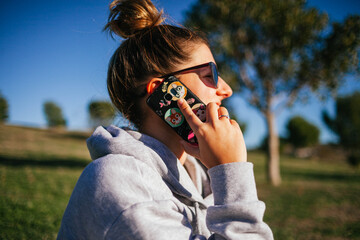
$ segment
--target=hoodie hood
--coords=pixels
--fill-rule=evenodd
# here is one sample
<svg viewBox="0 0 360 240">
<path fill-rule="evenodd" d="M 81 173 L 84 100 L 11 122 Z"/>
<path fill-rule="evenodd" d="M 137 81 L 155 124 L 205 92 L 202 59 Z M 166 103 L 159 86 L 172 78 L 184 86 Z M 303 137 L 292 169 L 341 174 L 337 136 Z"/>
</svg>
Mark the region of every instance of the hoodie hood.
<svg viewBox="0 0 360 240">
<path fill-rule="evenodd" d="M 98 127 L 87 141 L 87 144 L 92 160 L 104 157 L 109 154 L 113 155 L 117 154 L 131 156 L 137 160 L 145 163 L 159 173 L 172 192 L 191 201 L 197 202 L 204 207 L 207 205 L 192 181 L 187 172 L 175 155 L 161 142 L 147 135 L 135 131 L 122 129 L 115 126 L 110 126 L 106 128 L 102 127 Z M 196 161 L 193 157 L 189 156 L 187 161 L 196 162 Z"/>
</svg>

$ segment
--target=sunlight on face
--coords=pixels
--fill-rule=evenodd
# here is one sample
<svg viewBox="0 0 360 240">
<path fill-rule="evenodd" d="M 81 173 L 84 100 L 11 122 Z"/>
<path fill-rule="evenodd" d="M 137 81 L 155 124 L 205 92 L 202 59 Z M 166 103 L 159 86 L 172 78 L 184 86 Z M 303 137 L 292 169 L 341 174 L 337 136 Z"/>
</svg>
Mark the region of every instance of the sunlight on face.
<svg viewBox="0 0 360 240">
<path fill-rule="evenodd" d="M 188 73 L 180 74 L 178 77 L 186 86 L 206 104 L 213 102 L 220 105 L 222 100 L 231 96 L 232 95 L 232 91 L 229 85 L 219 76 L 218 88 L 212 87 L 212 74 L 210 68 L 200 68 Z M 179 66 L 178 68 L 182 69 L 198 65 L 209 62 L 215 62 L 214 58 L 209 48 L 205 44 L 201 44 L 195 47 L 191 55 L 191 60 L 188 62 Z"/>
</svg>

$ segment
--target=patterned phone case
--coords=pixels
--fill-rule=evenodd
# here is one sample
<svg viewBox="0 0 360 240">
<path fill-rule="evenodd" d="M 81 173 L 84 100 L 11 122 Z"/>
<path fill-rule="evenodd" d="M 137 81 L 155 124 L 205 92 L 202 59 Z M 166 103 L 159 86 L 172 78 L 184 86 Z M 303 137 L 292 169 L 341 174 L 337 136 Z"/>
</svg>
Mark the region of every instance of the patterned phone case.
<svg viewBox="0 0 360 240">
<path fill-rule="evenodd" d="M 152 94 L 147 98 L 147 103 L 152 110 L 162 119 L 186 141 L 192 143 L 197 143 L 197 140 L 193 132 L 190 127 L 186 121 L 177 104 L 177 101 L 181 98 L 185 99 L 192 109 L 194 113 L 198 116 L 201 121 L 206 121 L 206 113 L 205 109 L 206 105 L 194 94 L 177 78 L 174 76 L 169 76 L 164 80 L 160 86 L 156 88 Z"/>
</svg>

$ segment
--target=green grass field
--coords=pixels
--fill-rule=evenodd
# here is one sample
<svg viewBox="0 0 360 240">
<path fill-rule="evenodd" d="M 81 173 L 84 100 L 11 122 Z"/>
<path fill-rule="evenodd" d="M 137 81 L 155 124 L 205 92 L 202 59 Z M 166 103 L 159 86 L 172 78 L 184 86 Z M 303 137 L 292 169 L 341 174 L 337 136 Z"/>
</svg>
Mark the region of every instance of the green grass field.
<svg viewBox="0 0 360 240">
<path fill-rule="evenodd" d="M 62 216 L 73 188 L 82 170 L 90 161 L 85 141 L 89 134 L 85 133 L 52 131 L 10 126 L 0 126 L 0 184 L 1 188 L 0 209 L 0 239 L 55 239 L 59 228 Z M 273 230 L 276 239 L 282 240 L 293 239 L 325 239 L 329 240 L 346 239 L 360 239 L 360 171 L 349 167 L 346 163 L 333 161 L 329 159 L 313 160 L 298 159 L 282 156 L 281 167 L 283 182 L 280 187 L 272 187 L 266 183 L 265 172 L 265 157 L 263 153 L 257 152 L 250 152 L 247 159 L 254 163 L 259 196 L 266 204 L 265 220 Z"/>
</svg>

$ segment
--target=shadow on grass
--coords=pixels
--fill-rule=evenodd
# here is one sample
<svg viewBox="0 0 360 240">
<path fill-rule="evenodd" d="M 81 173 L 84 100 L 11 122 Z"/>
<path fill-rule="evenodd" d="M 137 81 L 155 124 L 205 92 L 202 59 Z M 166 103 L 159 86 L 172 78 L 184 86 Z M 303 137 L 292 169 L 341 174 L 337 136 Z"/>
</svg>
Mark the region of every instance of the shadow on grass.
<svg viewBox="0 0 360 240">
<path fill-rule="evenodd" d="M 83 132 L 66 132 L 62 134 L 59 134 L 55 132 L 55 133 L 51 135 L 52 138 L 65 139 L 72 139 L 77 140 L 84 141 L 84 142 L 90 137 L 91 133 Z"/>
<path fill-rule="evenodd" d="M 295 169 L 289 169 L 287 168 L 282 170 L 282 174 L 284 178 L 285 177 L 289 179 L 309 180 L 324 181 L 328 181 L 349 182 L 360 182 L 360 174 L 352 173 L 333 173 L 317 171 L 313 171 L 313 170 L 305 172 L 306 171 L 299 171 Z"/>
<path fill-rule="evenodd" d="M 45 157 L 47 156 L 35 157 L 31 156 L 27 157 L 16 157 L 12 156 L 0 155 L 0 165 L 5 166 L 10 166 L 17 167 L 26 166 L 49 167 L 55 167 L 78 168 L 83 168 L 88 165 L 90 161 L 86 159 L 77 158 L 65 157 L 64 158 L 55 156 L 51 156 Z"/>
</svg>

